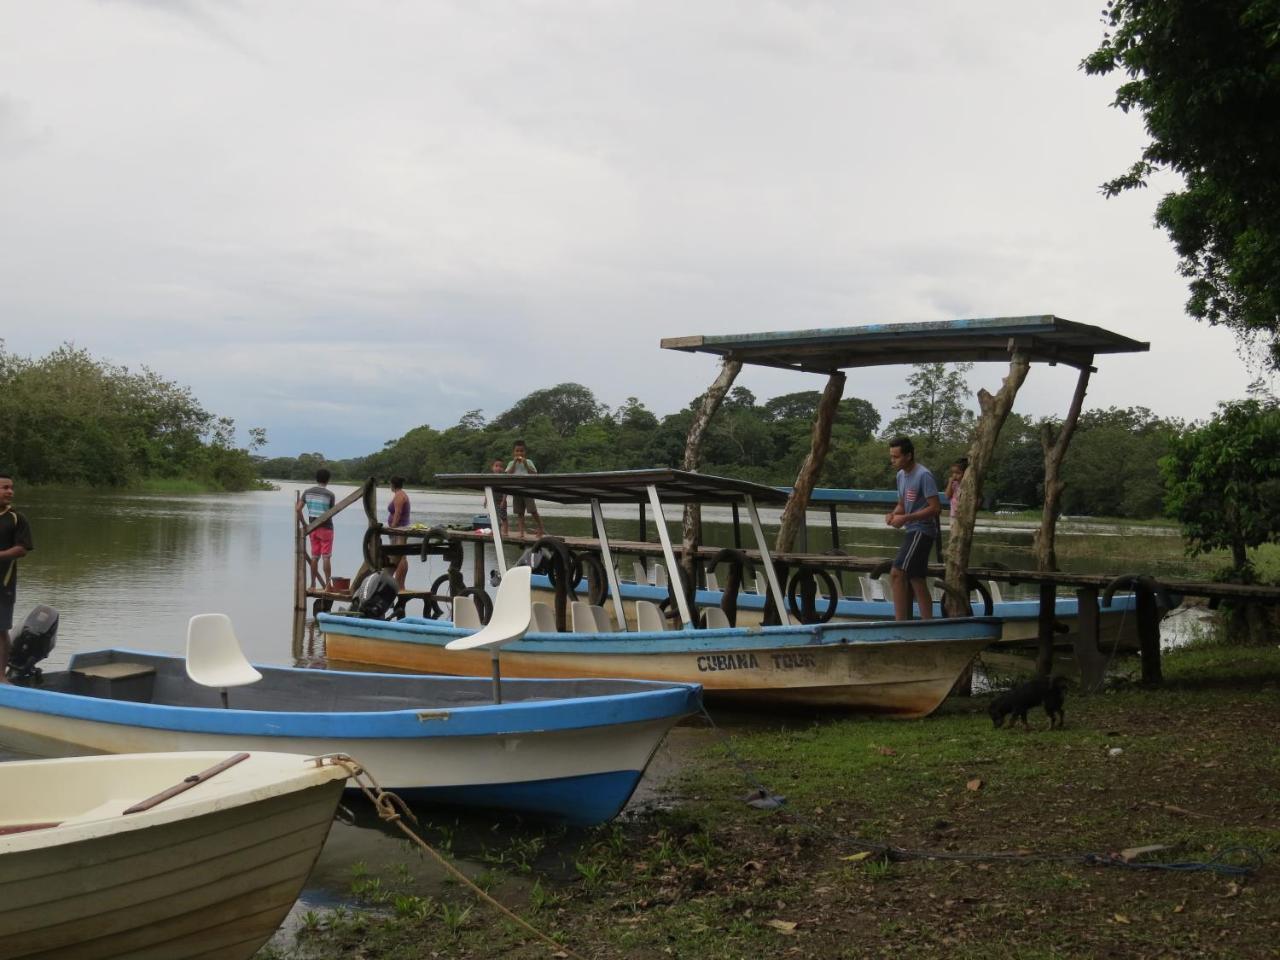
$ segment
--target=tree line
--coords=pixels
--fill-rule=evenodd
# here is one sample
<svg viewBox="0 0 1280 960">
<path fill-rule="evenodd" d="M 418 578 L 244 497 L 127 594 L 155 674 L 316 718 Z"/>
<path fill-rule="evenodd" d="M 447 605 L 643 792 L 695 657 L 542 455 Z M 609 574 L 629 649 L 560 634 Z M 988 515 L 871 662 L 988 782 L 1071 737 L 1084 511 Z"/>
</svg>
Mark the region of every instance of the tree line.
<svg viewBox="0 0 1280 960">
<path fill-rule="evenodd" d="M 400 475 L 413 485 L 434 486 L 436 474 L 485 472 L 494 459 L 508 460 L 515 438 L 526 440 L 530 457 L 541 472 L 569 472 L 679 466 L 698 396 L 682 410 L 660 418 L 633 397 L 612 411 L 580 383 L 563 383 L 535 391 L 489 421 L 479 409 L 470 411 L 451 427 L 418 426 L 367 456 L 330 462 L 319 452 L 265 460 L 258 467 L 263 478 L 309 480 L 323 464 L 341 481 Z M 908 434 L 916 444 L 918 459 L 944 478 L 949 464 L 966 453 L 974 420 L 967 365 L 917 364 L 887 424 L 871 402 L 857 397 L 841 400 L 821 486 L 890 490 L 894 481 L 884 442 L 893 435 Z M 1141 407 L 1092 410 L 1082 415 L 1063 471 L 1067 484 L 1062 510 L 1070 514 L 1142 518 L 1158 517 L 1164 508 L 1165 482 L 1158 463 L 1186 426 Z M 782 486 L 792 483 L 808 448 L 820 391 L 801 391 L 761 401 L 746 387 L 734 386 L 713 420 L 703 447 L 701 471 Z M 1017 503 L 1035 509 L 1043 502 L 1042 428 L 1058 424 L 1051 418 L 1036 419 L 1013 414 L 1007 422 L 983 494 L 988 506 Z"/>
<path fill-rule="evenodd" d="M 260 485 L 254 451 L 266 442 L 265 430 L 251 429 L 249 448 L 235 446 L 235 421 L 206 411 L 188 389 L 144 367 L 135 371 L 93 357 L 86 351 L 67 343 L 37 360 L 8 352 L 0 340 L 0 468 L 8 469 L 25 483 L 131 487 L 151 481 L 188 481 L 223 490 L 241 490 Z"/>
</svg>

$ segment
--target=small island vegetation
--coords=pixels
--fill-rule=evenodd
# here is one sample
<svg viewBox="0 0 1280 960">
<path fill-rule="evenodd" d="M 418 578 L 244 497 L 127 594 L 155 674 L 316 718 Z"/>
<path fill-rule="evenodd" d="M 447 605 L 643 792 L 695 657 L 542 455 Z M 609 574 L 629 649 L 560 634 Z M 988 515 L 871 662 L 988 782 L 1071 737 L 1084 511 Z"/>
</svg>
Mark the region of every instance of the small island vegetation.
<svg viewBox="0 0 1280 960">
<path fill-rule="evenodd" d="M 197 490 L 244 490 L 263 486 L 253 453 L 267 441 L 263 428 L 249 429 L 250 443 L 246 448 L 235 445 L 235 421 L 206 411 L 190 390 L 144 367 L 135 370 L 94 357 L 85 350 L 66 343 L 42 358 L 22 357 L 6 350 L 0 340 L 0 450 L 4 450 L 5 466 L 28 484 L 128 488 L 170 492 Z"/>
</svg>

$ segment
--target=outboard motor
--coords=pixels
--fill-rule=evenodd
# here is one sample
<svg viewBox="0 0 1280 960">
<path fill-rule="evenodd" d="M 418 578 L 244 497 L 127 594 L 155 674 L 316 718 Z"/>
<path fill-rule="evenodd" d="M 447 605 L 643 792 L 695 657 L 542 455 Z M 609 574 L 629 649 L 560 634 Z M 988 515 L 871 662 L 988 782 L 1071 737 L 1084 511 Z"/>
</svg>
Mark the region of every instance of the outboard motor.
<svg viewBox="0 0 1280 960">
<path fill-rule="evenodd" d="M 396 580 L 390 575 L 384 572 L 379 572 L 368 577 L 363 581 L 352 600 L 350 611 L 351 615 L 380 620 L 384 619 L 397 601 L 399 589 Z"/>
<path fill-rule="evenodd" d="M 12 644 L 6 674 L 12 682 L 22 685 L 39 684 L 42 672 L 37 664 L 49 656 L 55 645 L 59 616 L 58 610 L 46 605 L 37 605 L 27 617 Z"/>
</svg>

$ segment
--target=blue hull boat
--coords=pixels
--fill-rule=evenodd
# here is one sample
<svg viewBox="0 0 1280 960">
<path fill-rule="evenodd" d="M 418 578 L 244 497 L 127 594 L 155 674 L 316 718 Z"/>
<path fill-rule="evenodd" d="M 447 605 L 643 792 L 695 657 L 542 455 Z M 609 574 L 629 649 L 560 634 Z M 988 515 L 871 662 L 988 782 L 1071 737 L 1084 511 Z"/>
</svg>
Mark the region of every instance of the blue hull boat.
<svg viewBox="0 0 1280 960">
<path fill-rule="evenodd" d="M 502 680 L 502 703 L 494 703 L 490 679 L 351 672 L 260 666 L 261 681 L 228 690 L 228 706 L 222 706 L 218 691 L 189 680 L 181 657 L 118 649 L 76 654 L 65 671 L 45 671 L 39 686 L 0 685 L 0 743 L 17 752 L 49 757 L 103 753 L 243 750 L 316 755 L 345 752 L 362 764 L 381 785 L 410 799 L 538 814 L 582 825 L 610 820 L 625 805 L 669 727 L 701 708 L 699 685 L 622 680 Z"/>
</svg>

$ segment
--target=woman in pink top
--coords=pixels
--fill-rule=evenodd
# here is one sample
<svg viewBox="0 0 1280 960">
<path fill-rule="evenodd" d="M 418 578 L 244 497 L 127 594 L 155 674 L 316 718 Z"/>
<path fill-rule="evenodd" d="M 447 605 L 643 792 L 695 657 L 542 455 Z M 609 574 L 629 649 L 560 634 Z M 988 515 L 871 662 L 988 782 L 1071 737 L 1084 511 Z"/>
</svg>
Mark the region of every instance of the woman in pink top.
<svg viewBox="0 0 1280 960">
<path fill-rule="evenodd" d="M 392 498 L 388 507 L 387 527 L 408 527 L 410 519 L 410 501 L 403 489 L 404 478 L 400 476 L 393 476 L 390 481 L 392 492 Z M 405 589 L 408 565 L 407 556 L 401 556 L 393 575 L 401 590 Z M 405 538 L 392 536 L 389 542 L 403 544 Z"/>
</svg>

